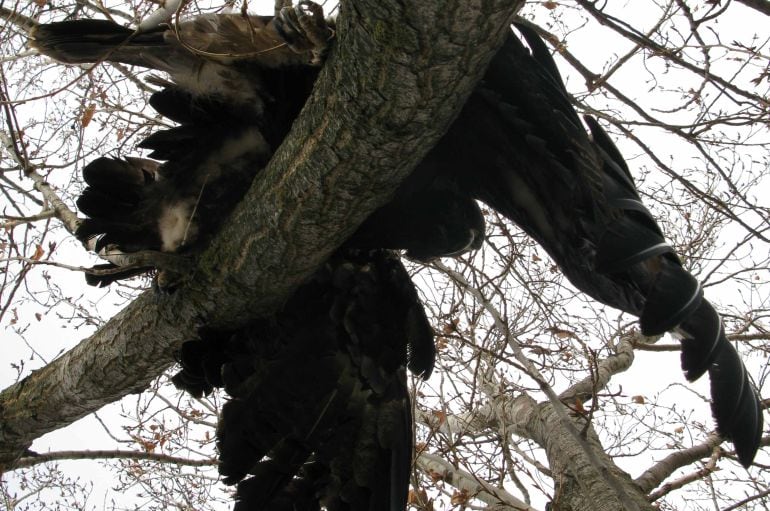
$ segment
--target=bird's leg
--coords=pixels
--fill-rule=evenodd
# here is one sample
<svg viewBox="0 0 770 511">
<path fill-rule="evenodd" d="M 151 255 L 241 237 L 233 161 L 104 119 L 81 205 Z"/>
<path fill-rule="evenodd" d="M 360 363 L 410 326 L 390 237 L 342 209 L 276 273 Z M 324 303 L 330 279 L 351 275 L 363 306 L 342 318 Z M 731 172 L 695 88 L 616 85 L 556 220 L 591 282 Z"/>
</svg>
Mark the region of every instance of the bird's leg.
<svg viewBox="0 0 770 511">
<path fill-rule="evenodd" d="M 146 267 L 153 267 L 159 270 L 171 271 L 177 273 L 189 273 L 192 269 L 193 261 L 188 257 L 183 255 L 153 250 L 144 250 L 135 252 L 106 254 L 102 257 L 119 267 L 139 266 Z"/>
<path fill-rule="evenodd" d="M 159 293 L 166 294 L 172 293 L 191 277 L 194 266 L 194 260 L 186 255 L 149 250 L 145 250 L 123 255 L 132 261 L 132 264 L 142 266 L 150 266 L 156 270 L 152 285 L 154 290 Z"/>
<path fill-rule="evenodd" d="M 323 15 L 323 10 L 321 6 L 311 1 L 302 1 L 296 6 L 283 7 L 273 21 L 274 27 L 290 48 L 297 53 L 311 52 L 312 56 L 311 64 L 317 65 L 321 63 L 334 36 L 334 31 L 328 24 Z"/>
</svg>

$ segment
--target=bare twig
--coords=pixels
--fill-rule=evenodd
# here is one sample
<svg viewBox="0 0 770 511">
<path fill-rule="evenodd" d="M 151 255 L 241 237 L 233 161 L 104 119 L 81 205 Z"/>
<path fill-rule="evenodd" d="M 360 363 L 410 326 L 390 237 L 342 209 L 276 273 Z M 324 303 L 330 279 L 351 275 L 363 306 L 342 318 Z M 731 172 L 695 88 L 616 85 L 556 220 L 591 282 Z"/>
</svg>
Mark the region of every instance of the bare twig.
<svg viewBox="0 0 770 511">
<path fill-rule="evenodd" d="M 218 459 L 207 459 L 197 460 L 150 452 L 117 450 L 85 450 L 83 451 L 56 451 L 42 454 L 38 453 L 20 458 L 14 468 L 19 469 L 31 467 L 43 463 L 65 460 L 125 459 L 162 463 L 169 463 L 186 466 L 218 466 Z"/>
</svg>

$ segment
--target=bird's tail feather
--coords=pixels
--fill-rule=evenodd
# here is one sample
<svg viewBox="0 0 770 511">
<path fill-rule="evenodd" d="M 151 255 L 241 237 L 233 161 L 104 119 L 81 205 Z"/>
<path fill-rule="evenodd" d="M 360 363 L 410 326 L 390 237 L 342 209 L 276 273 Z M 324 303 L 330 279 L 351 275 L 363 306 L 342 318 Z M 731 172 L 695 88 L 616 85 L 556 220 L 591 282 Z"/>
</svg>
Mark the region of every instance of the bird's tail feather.
<svg viewBox="0 0 770 511">
<path fill-rule="evenodd" d="M 716 420 L 718 432 L 723 438 L 732 439 L 738 459 L 743 466 L 747 467 L 751 465 L 762 438 L 763 411 L 745 367 L 733 345 L 725 340 L 719 343 L 719 350 L 708 368 L 712 400 L 712 412 Z M 687 351 L 683 350 L 683 361 Z"/>
<path fill-rule="evenodd" d="M 117 222 L 127 219 L 136 208 L 138 203 L 141 199 L 141 195 L 137 194 L 129 198 L 124 196 L 122 197 L 110 194 L 93 187 L 87 187 L 78 198 L 76 202 L 78 208 L 81 212 L 94 218 L 99 218 L 106 221 Z M 84 228 L 79 236 L 82 237 L 82 232 L 87 232 Z"/>
<path fill-rule="evenodd" d="M 122 160 L 102 157 L 95 160 L 85 167 L 83 171 L 84 178 L 88 186 L 77 200 L 78 209 L 88 217 L 81 222 L 75 234 L 84 243 L 93 238 L 97 238 L 95 248 L 97 252 L 109 246 L 114 246 L 126 251 L 149 250 L 159 250 L 161 242 L 157 224 L 158 213 L 152 211 L 153 206 L 160 207 L 157 195 L 157 162 L 141 159 L 130 159 Z"/>
<path fill-rule="evenodd" d="M 640 325 L 642 333 L 649 336 L 659 335 L 671 330 L 693 315 L 703 302 L 703 293 L 701 285 L 692 275 L 677 264 L 667 259 L 658 261 L 660 265 L 654 282 L 650 287 L 640 319 Z M 688 376 L 688 379 L 695 379 Z"/>
<path fill-rule="evenodd" d="M 265 502 L 260 476 L 253 477 L 238 483 L 237 498 L 233 511 L 251 511 L 255 509 L 266 511 L 275 511 L 314 510 L 323 509 L 318 492 L 318 487 L 327 484 L 328 478 L 328 468 L 319 463 L 308 462 L 303 465 L 298 472 L 297 476 L 288 481 L 278 492 L 270 502 Z M 259 508 L 254 507 L 254 502 L 261 503 Z"/>
</svg>

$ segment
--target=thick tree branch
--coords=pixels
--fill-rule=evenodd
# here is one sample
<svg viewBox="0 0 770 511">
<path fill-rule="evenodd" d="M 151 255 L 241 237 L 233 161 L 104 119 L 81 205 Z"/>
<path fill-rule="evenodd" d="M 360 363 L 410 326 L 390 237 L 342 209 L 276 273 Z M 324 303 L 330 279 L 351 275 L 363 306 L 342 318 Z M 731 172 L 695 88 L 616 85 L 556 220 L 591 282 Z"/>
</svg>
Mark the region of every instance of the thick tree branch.
<svg viewBox="0 0 770 511">
<path fill-rule="evenodd" d="M 310 100 L 289 137 L 231 217 L 231 221 L 203 256 L 190 284 L 167 298 L 145 293 L 93 335 L 71 351 L 0 393 L 0 467 L 10 465 L 38 436 L 68 424 L 129 393 L 141 391 L 172 362 L 174 349 L 204 322 L 219 326 L 235 326 L 277 308 L 291 291 L 331 253 L 375 207 L 383 203 L 443 133 L 478 80 L 494 50 L 499 46 L 521 1 L 453 1 L 443 2 L 359 0 L 343 4 L 338 25 L 338 42 Z"/>
<path fill-rule="evenodd" d="M 604 502 L 630 510 L 647 509 L 646 503 L 641 499 L 637 488 L 629 484 L 630 478 L 609 459 L 592 429 L 593 438 L 587 436 L 585 429 L 576 427 L 575 421 L 568 416 L 560 398 L 535 367 L 531 360 L 526 357 L 517 340 L 513 338 L 503 317 L 491 304 L 480 290 L 472 286 L 461 274 L 450 269 L 438 261 L 434 265 L 467 290 L 494 318 L 495 328 L 502 335 L 529 377 L 533 379 L 548 398 L 548 402 L 537 406 L 547 411 L 542 414 L 555 422 L 549 425 L 547 434 L 524 426 L 520 435 L 532 439 L 548 451 L 552 466 L 561 466 L 561 472 L 583 472 L 572 479 L 582 491 L 569 491 L 571 498 L 584 499 L 571 507 L 578 510 L 580 505 L 594 506 L 593 500 L 587 500 L 586 496 L 594 497 L 601 494 Z M 622 367 L 625 363 L 630 364 L 634 354 L 628 344 L 625 355 L 621 353 L 603 369 L 603 377 L 608 382 L 612 374 L 612 366 Z M 522 410 L 533 416 L 528 410 L 535 409 L 534 400 L 523 394 L 515 402 L 511 409 Z M 576 451 L 564 459 L 556 454 L 567 452 L 561 445 L 555 451 L 549 447 L 565 441 L 565 437 L 571 439 L 571 447 L 576 446 Z M 524 424 L 515 412 L 510 420 L 502 421 L 507 424 Z M 541 424 L 545 421 L 541 418 L 537 423 Z M 578 388 L 588 386 L 577 384 Z"/>
<path fill-rule="evenodd" d="M 561 417 L 555 412 L 553 403 L 547 401 L 538 403 L 526 394 L 515 396 L 504 394 L 475 408 L 473 413 L 448 416 L 438 423 L 428 415 L 417 413 L 417 419 L 427 427 L 448 436 L 448 446 L 457 438 L 474 438 L 495 431 L 530 439 L 544 449 L 555 485 L 554 506 L 559 509 L 583 510 L 587 511 L 634 510 L 652 511 L 653 507 L 647 501 L 647 493 L 626 473 L 620 469 L 603 449 L 597 432 L 583 416 L 570 415 L 571 426 L 582 431 L 582 444 L 577 442 L 564 425 Z M 592 460 L 586 453 L 586 446 L 591 449 L 594 455 Z M 425 455 L 421 453 L 418 463 L 423 470 L 427 470 L 419 460 Z M 622 495 L 618 495 L 617 486 L 623 489 Z M 612 478 L 614 485 L 608 483 Z"/>
<path fill-rule="evenodd" d="M 512 432 L 520 436 L 530 438 L 545 449 L 554 479 L 557 483 L 555 500 L 558 509 L 587 510 L 595 511 L 623 509 L 652 511 L 653 507 L 646 502 L 646 498 L 627 473 L 619 469 L 604 451 L 595 429 L 581 417 L 571 417 L 575 427 L 582 428 L 585 442 L 591 446 L 595 457 L 599 459 L 602 466 L 602 477 L 596 477 L 595 472 L 596 461 L 589 460 L 583 447 L 577 444 L 571 434 L 562 426 L 561 421 L 550 402 L 537 403 L 526 395 L 521 395 L 511 402 L 505 413 L 514 420 Z M 626 490 L 621 497 L 606 481 L 610 476 Z"/>
<path fill-rule="evenodd" d="M 434 454 L 424 452 L 419 455 L 415 462 L 418 468 L 433 478 L 442 480 L 457 489 L 464 492 L 469 496 L 480 500 L 488 505 L 485 509 L 491 511 L 537 511 L 533 507 L 501 488 L 496 487 L 482 480 L 470 473 L 453 466 L 450 462 Z"/>
<path fill-rule="evenodd" d="M 699 444 L 683 450 L 674 452 L 652 466 L 636 479 L 635 482 L 644 492 L 649 493 L 677 470 L 694 463 L 713 454 L 714 449 L 719 446 L 722 441 L 718 434 L 712 434 L 703 442 Z"/>
<path fill-rule="evenodd" d="M 699 460 L 714 456 L 715 450 L 719 447 L 723 440 L 718 434 L 712 433 L 701 443 L 688 448 L 672 453 L 656 463 L 635 479 L 635 483 L 645 492 L 649 493 L 679 469 L 695 463 Z M 761 446 L 770 446 L 770 437 L 762 437 Z M 720 449 L 717 453 L 720 457 L 724 456 L 725 452 Z M 663 490 L 661 495 L 669 492 L 672 487 Z M 735 453 L 726 453 L 729 455 Z"/>
<path fill-rule="evenodd" d="M 770 1 L 766 0 L 735 0 L 741 3 L 766 15 L 770 16 Z"/>
</svg>

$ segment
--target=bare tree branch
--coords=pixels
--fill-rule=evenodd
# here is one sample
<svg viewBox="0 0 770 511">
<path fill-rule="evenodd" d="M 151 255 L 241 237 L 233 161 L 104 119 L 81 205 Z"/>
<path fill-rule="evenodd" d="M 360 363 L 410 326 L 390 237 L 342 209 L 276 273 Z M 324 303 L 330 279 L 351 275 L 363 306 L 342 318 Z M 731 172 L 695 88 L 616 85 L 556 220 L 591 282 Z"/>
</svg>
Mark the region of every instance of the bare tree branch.
<svg viewBox="0 0 770 511">
<path fill-rule="evenodd" d="M 472 497 L 480 500 L 488 505 L 485 509 L 491 511 L 537 511 L 533 507 L 501 488 L 495 487 L 476 477 L 471 473 L 455 467 L 447 461 L 436 455 L 424 452 L 415 460 L 418 468 L 432 478 L 441 480 Z"/>
<path fill-rule="evenodd" d="M 40 464 L 54 461 L 69 460 L 122 459 L 144 461 L 175 464 L 183 466 L 218 466 L 218 459 L 203 459 L 199 460 L 152 452 L 113 450 L 85 450 L 83 451 L 62 451 L 43 453 L 37 453 L 32 456 L 24 456 L 17 461 L 15 468 L 25 468 Z"/>
<path fill-rule="evenodd" d="M 749 7 L 758 11 L 770 17 L 770 1 L 766 0 L 735 0 L 738 2 Z"/>
</svg>

